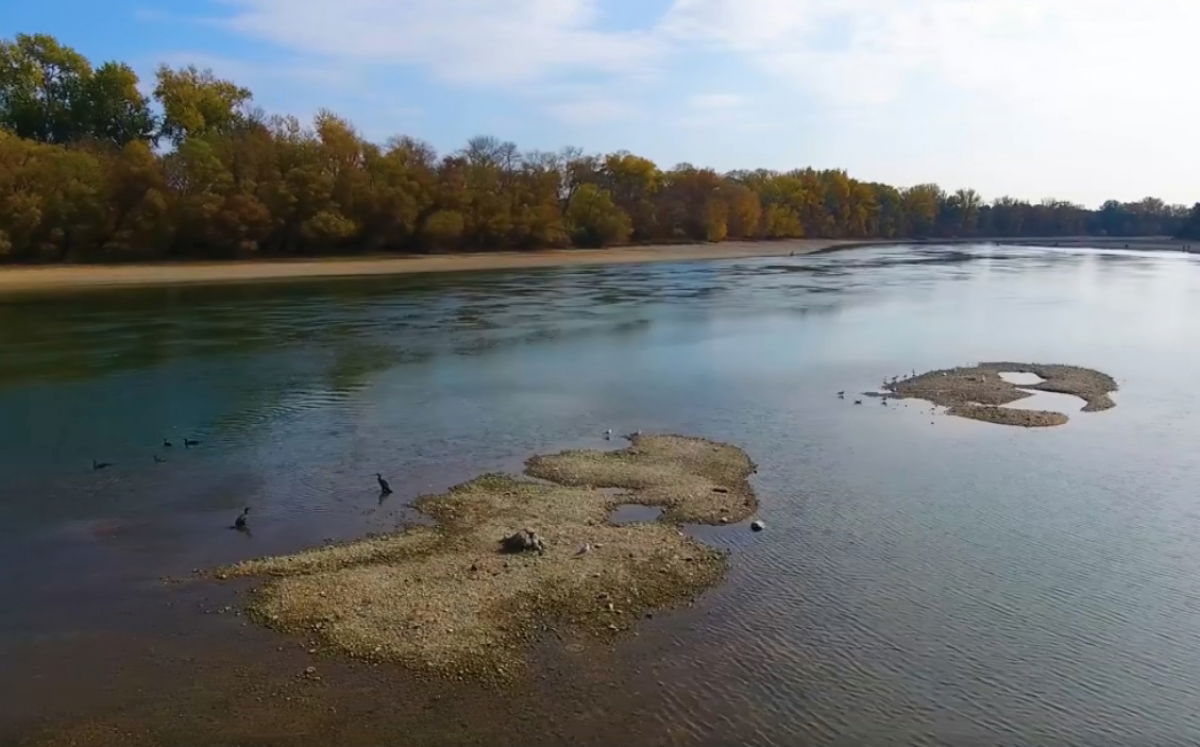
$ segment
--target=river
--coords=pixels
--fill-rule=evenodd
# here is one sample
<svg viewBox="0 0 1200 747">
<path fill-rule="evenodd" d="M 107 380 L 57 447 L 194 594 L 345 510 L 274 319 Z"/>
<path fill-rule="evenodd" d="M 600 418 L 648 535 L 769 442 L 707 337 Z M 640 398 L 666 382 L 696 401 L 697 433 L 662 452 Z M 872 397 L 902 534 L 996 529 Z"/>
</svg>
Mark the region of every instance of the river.
<svg viewBox="0 0 1200 747">
<path fill-rule="evenodd" d="M 814 256 L 98 292 L 0 300 L 0 594 L 0 736 L 93 743 L 609 743 L 625 735 L 632 744 L 961 743 L 1175 743 L 1200 741 L 1200 457 L 1200 413 L 1190 389 L 1200 365 L 1200 257 L 1162 253 L 979 246 L 864 248 Z M 517 470 L 528 455 L 578 447 L 606 448 L 606 428 L 701 435 L 739 445 L 760 465 L 754 480 L 767 532 L 715 526 L 692 531 L 731 553 L 728 579 L 689 606 L 656 616 L 613 646 L 564 647 L 551 637 L 531 652 L 537 675 L 503 692 L 473 683 L 424 682 L 392 668 L 346 662 L 250 624 L 235 613 L 244 588 L 178 580 L 219 563 L 387 530 L 422 518 L 406 504 L 487 470 Z M 890 407 L 839 400 L 834 393 L 876 390 L 885 377 L 984 361 L 1017 360 L 1090 366 L 1117 378 L 1116 409 L 1072 416 L 1062 428 L 1026 430 L 952 418 L 913 401 Z M 253 508 L 250 534 L 225 529 L 245 504 Z M 388 476 L 396 494 L 380 503 L 375 472 Z M 312 663 L 324 675 L 318 683 L 296 676 Z"/>
</svg>

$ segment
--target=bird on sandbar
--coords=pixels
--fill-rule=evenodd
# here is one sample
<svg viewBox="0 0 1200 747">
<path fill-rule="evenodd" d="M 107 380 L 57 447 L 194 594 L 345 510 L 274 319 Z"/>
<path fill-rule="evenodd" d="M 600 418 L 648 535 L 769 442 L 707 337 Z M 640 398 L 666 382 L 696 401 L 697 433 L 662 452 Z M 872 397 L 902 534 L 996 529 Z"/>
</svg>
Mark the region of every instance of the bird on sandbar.
<svg viewBox="0 0 1200 747">
<path fill-rule="evenodd" d="M 381 473 L 376 473 L 376 476 L 380 489 L 382 495 L 388 495 L 393 493 L 387 480 L 382 477 Z"/>
<path fill-rule="evenodd" d="M 250 511 L 250 507 L 245 507 L 240 515 L 237 516 L 234 523 L 230 528 L 240 531 L 243 531 L 247 529 L 247 516 Z"/>
<path fill-rule="evenodd" d="M 92 470 L 100 470 L 108 468 L 112 466 L 112 463 L 106 462 L 99 462 L 93 458 L 92 463 Z"/>
<path fill-rule="evenodd" d="M 845 398 L 845 391 L 843 390 L 837 392 L 837 396 L 840 400 Z"/>
</svg>

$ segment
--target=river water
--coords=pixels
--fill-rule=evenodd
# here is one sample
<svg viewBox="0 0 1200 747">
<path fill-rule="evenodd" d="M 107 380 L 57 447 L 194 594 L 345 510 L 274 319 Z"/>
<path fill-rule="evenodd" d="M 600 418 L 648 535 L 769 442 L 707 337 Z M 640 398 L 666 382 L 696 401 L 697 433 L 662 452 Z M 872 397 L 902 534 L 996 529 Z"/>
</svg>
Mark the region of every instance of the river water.
<svg viewBox="0 0 1200 747">
<path fill-rule="evenodd" d="M 97 743 L 545 743 L 722 744 L 873 743 L 1193 743 L 1200 740 L 1200 457 L 1200 416 L 1192 390 L 1200 364 L 1200 257 L 1169 254 L 979 246 L 874 248 L 803 257 L 103 292 L 0 301 L 0 589 L 0 735 Z M 606 428 L 701 435 L 739 445 L 755 459 L 765 533 L 738 526 L 693 530 L 731 554 L 728 580 L 687 607 L 657 616 L 614 646 L 546 641 L 531 653 L 540 674 L 504 693 L 468 683 L 432 683 L 306 651 L 306 644 L 248 625 L 232 612 L 243 589 L 164 581 L 222 562 L 390 529 L 421 518 L 406 503 L 484 471 L 517 469 L 530 454 L 577 447 L 606 448 Z M 852 393 L 877 389 L 884 377 L 995 359 L 1078 364 L 1110 373 L 1121 384 L 1113 411 L 1077 414 L 1062 428 L 1026 430 L 952 418 L 919 403 L 853 406 Z M 244 504 L 253 507 L 250 535 L 225 530 Z M 373 474 L 387 475 L 397 493 L 380 504 Z M 312 660 L 326 676 L 318 684 L 295 677 Z"/>
</svg>

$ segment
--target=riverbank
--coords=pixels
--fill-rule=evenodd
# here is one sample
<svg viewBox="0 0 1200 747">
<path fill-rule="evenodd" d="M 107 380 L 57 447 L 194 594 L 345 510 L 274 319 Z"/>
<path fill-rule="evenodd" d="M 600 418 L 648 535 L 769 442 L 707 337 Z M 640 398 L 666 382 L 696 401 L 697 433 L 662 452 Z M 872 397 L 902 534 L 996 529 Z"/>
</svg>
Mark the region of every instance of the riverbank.
<svg viewBox="0 0 1200 747">
<path fill-rule="evenodd" d="M 1036 237 L 1028 238 L 916 239 L 805 239 L 627 246 L 602 249 L 570 249 L 442 254 L 376 255 L 369 256 L 146 263 L 111 265 L 76 264 L 0 267 L 0 293 L 35 293 L 162 285 L 238 283 L 453 272 L 723 259 L 800 255 L 887 244 L 950 245 L 989 243 L 1012 246 L 1200 252 L 1200 245 L 1162 237 L 1111 238 L 1095 237 Z"/>
<path fill-rule="evenodd" d="M 68 265 L 0 268 L 0 293 L 44 292 L 153 285 L 227 283 L 446 272 L 539 268 L 543 267 L 721 259 L 813 253 L 836 248 L 861 245 L 861 241 L 825 239 L 802 239 L 786 241 L 633 246 L 604 249 L 567 249 L 518 252 L 488 252 L 435 255 L 392 255 L 340 258 L 248 260 L 108 265 Z"/>
</svg>

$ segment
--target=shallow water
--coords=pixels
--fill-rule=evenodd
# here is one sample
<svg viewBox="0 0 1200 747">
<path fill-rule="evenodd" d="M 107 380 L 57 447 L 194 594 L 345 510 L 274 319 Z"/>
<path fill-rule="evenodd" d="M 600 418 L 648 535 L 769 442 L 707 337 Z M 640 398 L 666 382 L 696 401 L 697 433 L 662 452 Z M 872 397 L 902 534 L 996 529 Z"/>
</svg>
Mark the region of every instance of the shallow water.
<svg viewBox="0 0 1200 747">
<path fill-rule="evenodd" d="M 226 710 L 234 693 L 259 681 L 290 682 L 307 654 L 294 642 L 215 613 L 237 590 L 160 581 L 217 563 L 382 530 L 419 518 L 406 503 L 484 471 L 517 469 L 530 454 L 565 448 L 610 448 L 604 429 L 683 432 L 736 443 L 754 458 L 766 532 L 752 535 L 744 526 L 695 530 L 731 555 L 729 580 L 688 607 L 647 621 L 614 648 L 550 639 L 534 654 L 551 674 L 521 693 L 470 692 L 398 715 L 387 705 L 349 717 L 339 694 L 371 692 L 392 703 L 400 681 L 366 689 L 363 671 L 331 661 L 323 688 L 271 703 L 273 714 L 343 713 L 320 722 L 292 721 L 293 741 L 378 743 L 382 731 L 429 723 L 448 743 L 521 725 L 526 739 L 602 742 L 627 733 L 649 744 L 727 743 L 1192 742 L 1200 739 L 1200 511 L 1197 507 L 1199 415 L 1191 391 L 1200 356 L 1200 262 L 1188 255 L 983 247 L 870 249 L 806 257 L 95 293 L 0 302 L 0 557 L 6 611 L 0 624 L 1 736 L 88 720 L 179 713 L 178 701 Z M 1055 401 L 1072 419 L 1066 426 L 1032 431 L 948 417 L 913 400 L 853 407 L 852 393 L 878 390 L 884 378 L 985 360 L 1081 364 L 1113 375 L 1121 385 L 1115 410 L 1091 414 Z M 231 684 L 204 664 L 235 659 L 250 668 Z M 250 735 L 276 734 L 266 715 L 239 719 Z M 225 529 L 243 505 L 253 506 L 249 535 Z M 374 472 L 387 476 L 396 494 L 380 502 Z M 181 670 L 207 685 L 179 683 Z M 92 458 L 115 464 L 93 472 Z"/>
<path fill-rule="evenodd" d="M 662 507 L 633 504 L 622 504 L 615 507 L 609 517 L 611 523 L 620 525 L 655 521 L 663 512 Z"/>
</svg>

